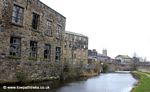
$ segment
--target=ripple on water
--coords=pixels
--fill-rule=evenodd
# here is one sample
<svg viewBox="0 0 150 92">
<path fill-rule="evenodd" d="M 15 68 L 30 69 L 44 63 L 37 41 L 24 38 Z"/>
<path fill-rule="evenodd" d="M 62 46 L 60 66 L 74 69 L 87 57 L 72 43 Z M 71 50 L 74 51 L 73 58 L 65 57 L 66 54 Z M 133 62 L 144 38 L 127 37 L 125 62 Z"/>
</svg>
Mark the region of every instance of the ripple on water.
<svg viewBox="0 0 150 92">
<path fill-rule="evenodd" d="M 101 74 L 100 76 L 91 78 L 85 81 L 71 83 L 65 86 L 64 86 L 57 90 L 57 92 L 130 92 L 132 88 L 137 81 L 134 79 L 130 73 L 108 73 L 106 74 Z"/>
</svg>

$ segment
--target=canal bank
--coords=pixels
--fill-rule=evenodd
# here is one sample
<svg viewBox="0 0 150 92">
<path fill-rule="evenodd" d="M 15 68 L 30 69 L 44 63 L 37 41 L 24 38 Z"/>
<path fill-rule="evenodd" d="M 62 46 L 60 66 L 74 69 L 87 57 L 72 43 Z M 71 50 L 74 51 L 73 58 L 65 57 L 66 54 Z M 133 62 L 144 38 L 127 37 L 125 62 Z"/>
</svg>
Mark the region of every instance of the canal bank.
<svg viewBox="0 0 150 92">
<path fill-rule="evenodd" d="M 133 88 L 131 92 L 150 92 L 150 73 L 142 72 L 138 71 L 134 71 L 133 73 L 132 71 L 132 75 L 137 79 L 138 79 L 138 81 L 137 85 Z"/>
<path fill-rule="evenodd" d="M 131 90 L 137 82 L 137 80 L 133 78 L 133 76 L 128 72 L 117 72 L 115 73 L 101 73 L 100 75 L 93 77 L 84 78 L 80 78 L 72 80 L 68 80 L 70 79 L 64 81 L 56 80 L 55 83 L 52 83 L 52 81 L 46 81 L 38 83 L 31 83 L 25 85 L 27 86 L 46 86 L 50 87 L 50 89 L 46 90 L 30 90 L 26 92 L 129 92 L 131 91 Z M 13 92 L 20 92 L 20 90 L 16 90 Z M 5 90 L 5 92 L 10 92 L 6 90 Z M 52 87 L 56 86 L 54 87 L 56 88 L 52 88 Z M 27 91 L 25 89 L 25 92 Z M 1 92 L 1 89 L 0 91 Z"/>
<path fill-rule="evenodd" d="M 67 83 L 73 82 L 76 81 L 87 80 L 89 78 L 99 75 L 99 72 L 95 71 L 91 69 L 88 70 L 83 68 L 82 69 L 80 68 L 75 68 L 68 66 L 70 67 L 66 69 L 65 67 L 63 71 L 65 71 L 59 76 L 55 76 L 40 78 L 33 79 L 27 80 L 26 79 L 22 74 L 23 73 L 19 73 L 18 78 L 18 80 L 14 81 L 0 82 L 1 89 L 4 89 L 1 87 L 6 86 L 39 86 L 41 85 L 44 86 L 42 85 L 47 86 L 47 84 L 50 88 L 51 89 L 55 89 L 62 86 L 63 85 Z"/>
<path fill-rule="evenodd" d="M 50 81 L 56 81 L 78 79 L 80 77 L 94 76 L 99 74 L 99 67 L 97 68 L 88 68 L 88 69 L 84 66 L 77 67 L 73 65 L 62 65 L 61 63 L 57 63 L 53 64 L 50 62 L 29 62 L 11 61 L 4 61 L 0 59 L 0 73 L 1 71 L 0 78 L 0 85 L 11 85 L 31 83 L 37 82 Z M 55 85 L 55 82 L 54 83 Z"/>
<path fill-rule="evenodd" d="M 80 77 L 76 78 L 78 77 L 74 78 L 69 78 L 65 80 L 56 79 L 54 80 L 40 80 L 36 81 L 24 82 L 17 82 L 11 83 L 13 82 L 1 84 L 0 87 L 0 92 L 21 92 L 19 91 L 23 92 L 21 91 L 25 92 L 23 91 L 28 92 L 55 92 L 55 90 L 59 88 L 64 86 L 65 85 L 69 84 L 70 83 L 76 82 L 85 81 L 90 78 L 93 78 L 90 76 L 91 77 L 88 76 L 84 77 Z M 48 89 L 40 89 L 40 87 L 48 87 Z M 22 87 L 22 89 L 18 89 L 17 87 Z M 25 87 L 29 87 L 29 90 L 28 88 L 26 89 L 23 88 L 27 88 Z M 7 87 L 5 90 L 4 87 Z"/>
</svg>

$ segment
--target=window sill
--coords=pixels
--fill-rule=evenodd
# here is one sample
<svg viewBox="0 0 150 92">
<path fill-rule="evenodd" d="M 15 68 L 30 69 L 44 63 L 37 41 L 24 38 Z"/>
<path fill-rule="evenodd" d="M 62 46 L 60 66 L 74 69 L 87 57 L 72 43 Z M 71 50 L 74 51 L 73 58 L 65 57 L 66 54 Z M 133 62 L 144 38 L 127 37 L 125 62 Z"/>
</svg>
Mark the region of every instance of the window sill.
<svg viewBox="0 0 150 92">
<path fill-rule="evenodd" d="M 55 62 L 59 63 L 61 61 L 59 60 L 55 60 Z"/>
<path fill-rule="evenodd" d="M 38 59 L 35 57 L 30 57 L 27 59 L 35 61 Z"/>
<path fill-rule="evenodd" d="M 53 36 L 45 33 L 44 35 L 49 37 L 53 37 Z"/>
<path fill-rule="evenodd" d="M 39 33 L 42 33 L 37 29 L 31 28 L 31 31 Z"/>
<path fill-rule="evenodd" d="M 46 61 L 50 61 L 50 59 L 45 58 L 42 60 Z"/>
<path fill-rule="evenodd" d="M 84 50 L 87 50 L 89 48 L 84 48 Z"/>
<path fill-rule="evenodd" d="M 56 37 L 57 40 L 61 40 L 61 37 Z"/>
<path fill-rule="evenodd" d="M 20 58 L 22 57 L 18 56 L 9 55 L 8 58 L 11 59 L 22 59 Z"/>
<path fill-rule="evenodd" d="M 23 24 L 19 24 L 12 22 L 11 24 L 15 26 L 22 27 L 23 27 Z"/>
</svg>

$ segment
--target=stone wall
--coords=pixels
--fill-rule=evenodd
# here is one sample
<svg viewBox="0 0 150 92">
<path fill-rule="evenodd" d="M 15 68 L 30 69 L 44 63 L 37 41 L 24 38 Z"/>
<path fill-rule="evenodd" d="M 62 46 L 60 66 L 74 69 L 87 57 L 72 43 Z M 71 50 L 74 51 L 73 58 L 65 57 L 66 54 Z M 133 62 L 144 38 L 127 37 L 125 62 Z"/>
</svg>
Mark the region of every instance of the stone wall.
<svg viewBox="0 0 150 92">
<path fill-rule="evenodd" d="M 2 20 L 2 12 L 3 8 L 2 10 L 3 6 L 3 0 L 0 0 L 0 20 Z"/>
<path fill-rule="evenodd" d="M 150 72 L 150 66 L 146 65 L 148 66 L 141 65 L 139 65 L 135 68 L 139 71 L 146 72 Z"/>
<path fill-rule="evenodd" d="M 3 21 L 2 17 L 3 15 L 3 11 L 2 13 L 3 9 L 4 11 L 3 0 L 0 0 L 0 32 L 3 31 L 3 24 L 2 20 Z"/>
<path fill-rule="evenodd" d="M 110 63 L 106 63 L 108 67 L 108 71 L 107 69 L 108 72 L 121 71 L 130 71 L 134 70 L 134 69 L 133 65 L 129 64 L 122 64 Z"/>
<path fill-rule="evenodd" d="M 19 60 L 8 60 L 8 61 L 0 59 L 0 83 L 11 82 L 25 81 L 40 80 L 54 78 L 60 78 L 63 68 L 62 70 L 62 65 L 59 63 L 55 63 L 55 64 L 48 62 L 31 62 L 29 61 L 23 62 Z"/>
</svg>

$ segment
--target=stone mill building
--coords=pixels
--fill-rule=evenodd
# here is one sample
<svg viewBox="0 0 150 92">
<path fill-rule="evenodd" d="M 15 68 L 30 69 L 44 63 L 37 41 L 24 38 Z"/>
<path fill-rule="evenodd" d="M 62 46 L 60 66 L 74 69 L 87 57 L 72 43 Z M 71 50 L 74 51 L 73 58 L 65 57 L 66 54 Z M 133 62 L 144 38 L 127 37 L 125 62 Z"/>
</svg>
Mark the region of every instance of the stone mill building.
<svg viewBox="0 0 150 92">
<path fill-rule="evenodd" d="M 16 76 L 20 75 L 20 73 L 25 75 L 24 77 L 29 79 L 42 78 L 48 77 L 51 76 L 59 76 L 61 73 L 62 68 L 63 64 L 62 59 L 63 59 L 62 54 L 63 46 L 62 35 L 65 30 L 65 24 L 66 18 L 62 15 L 56 11 L 41 2 L 42 1 L 36 0 L 0 0 L 0 70 L 1 74 L 0 76 L 0 80 L 3 80 L 5 83 L 5 80 L 17 80 Z M 17 68 L 20 72 L 16 72 Z"/>
<path fill-rule="evenodd" d="M 84 65 L 87 65 L 88 61 L 88 37 L 84 35 L 77 33 L 66 31 L 65 31 L 63 36 L 64 38 L 64 47 L 63 52 L 64 62 L 71 65 L 75 66 L 80 67 Z"/>
</svg>

